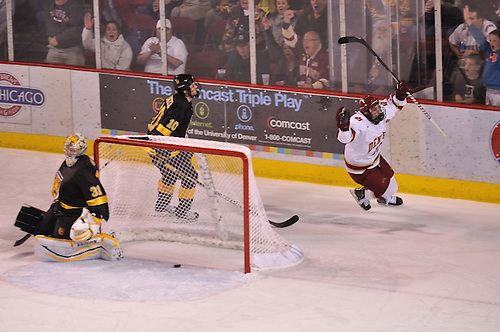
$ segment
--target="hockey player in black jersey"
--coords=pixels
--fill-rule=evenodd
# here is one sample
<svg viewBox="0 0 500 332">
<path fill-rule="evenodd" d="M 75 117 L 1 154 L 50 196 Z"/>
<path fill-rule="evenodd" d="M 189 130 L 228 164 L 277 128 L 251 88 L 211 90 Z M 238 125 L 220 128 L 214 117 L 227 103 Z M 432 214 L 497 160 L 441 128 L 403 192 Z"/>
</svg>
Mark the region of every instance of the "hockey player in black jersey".
<svg viewBox="0 0 500 332">
<path fill-rule="evenodd" d="M 52 190 L 54 200 L 47 213 L 30 206 L 23 206 L 14 225 L 29 233 L 36 235 L 35 255 L 45 260 L 66 261 L 100 258 L 114 260 L 121 257 L 121 249 L 116 240 L 112 237 L 101 232 L 101 221 L 109 219 L 108 203 L 106 193 L 99 179 L 98 171 L 93 160 L 85 154 L 87 150 L 87 143 L 83 135 L 76 133 L 67 137 L 64 143 L 64 151 L 66 158 L 56 173 Z"/>
<path fill-rule="evenodd" d="M 198 175 L 191 162 L 193 156 L 193 152 L 177 151 L 154 150 L 151 154 L 153 163 L 158 167 L 162 175 L 158 185 L 158 198 L 155 207 L 155 211 L 159 213 L 164 213 L 175 214 L 177 218 L 189 221 L 194 221 L 198 219 L 198 213 L 190 210 L 193 201 L 196 183 Z M 165 100 L 159 110 L 156 116 L 148 126 L 148 135 L 158 135 L 180 137 L 185 137 L 190 123 L 193 112 L 192 99 L 199 94 L 198 89 L 202 88 L 193 76 L 186 74 L 181 74 L 174 77 L 174 87 L 177 92 Z M 170 205 L 174 193 L 176 180 L 181 180 L 181 186 L 178 193 L 179 203 L 177 207 Z M 182 170 L 183 176 L 176 170 Z"/>
<path fill-rule="evenodd" d="M 98 171 L 93 160 L 86 155 L 87 148 L 87 144 L 83 135 L 78 134 L 69 135 L 64 144 L 64 151 L 66 159 L 61 165 L 56 174 L 52 191 L 54 202 L 44 216 L 40 225 L 39 234 L 50 236 L 54 238 L 70 239 L 69 233 L 72 225 L 82 213 L 82 209 L 86 208 L 97 218 L 106 220 L 109 219 L 109 212 L 107 199 L 105 191 L 98 177 Z"/>
</svg>

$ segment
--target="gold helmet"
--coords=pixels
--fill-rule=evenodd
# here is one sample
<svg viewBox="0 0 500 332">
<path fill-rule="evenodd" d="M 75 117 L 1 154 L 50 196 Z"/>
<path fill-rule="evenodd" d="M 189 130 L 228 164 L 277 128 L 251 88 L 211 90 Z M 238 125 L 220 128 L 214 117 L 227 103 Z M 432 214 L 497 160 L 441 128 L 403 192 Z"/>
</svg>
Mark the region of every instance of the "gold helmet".
<svg viewBox="0 0 500 332">
<path fill-rule="evenodd" d="M 74 133 L 76 134 L 69 135 L 66 139 L 64 143 L 64 153 L 66 157 L 66 165 L 69 167 L 73 166 L 77 161 L 77 157 L 81 156 L 85 154 L 87 150 L 87 143 L 84 136 L 79 133 Z"/>
</svg>

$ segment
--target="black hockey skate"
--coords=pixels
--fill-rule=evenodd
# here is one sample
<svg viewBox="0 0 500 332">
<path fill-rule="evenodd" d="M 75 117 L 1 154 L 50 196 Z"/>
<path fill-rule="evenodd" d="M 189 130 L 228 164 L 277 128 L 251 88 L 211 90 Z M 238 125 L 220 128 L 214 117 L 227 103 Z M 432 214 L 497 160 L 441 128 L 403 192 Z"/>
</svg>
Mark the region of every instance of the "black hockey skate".
<svg viewBox="0 0 500 332">
<path fill-rule="evenodd" d="M 349 190 L 351 194 L 356 201 L 361 207 L 363 210 L 367 211 L 371 209 L 370 201 L 365 197 L 365 188 L 354 188 L 356 189 L 351 189 Z"/>
<path fill-rule="evenodd" d="M 155 212 L 160 213 L 158 214 L 163 214 L 174 215 L 176 211 L 176 208 L 173 206 L 169 205 L 161 206 L 157 205 L 156 207 L 155 205 Z"/>
<path fill-rule="evenodd" d="M 397 196 L 393 196 L 388 200 L 381 198 L 377 199 L 377 202 L 380 204 L 384 204 L 387 206 L 391 205 L 394 206 L 398 206 L 403 204 L 403 200 L 399 197 Z"/>
<path fill-rule="evenodd" d="M 175 214 L 177 218 L 176 223 L 190 223 L 195 222 L 197 221 L 199 217 L 199 213 L 198 212 L 190 211 L 184 211 L 177 208 Z"/>
</svg>

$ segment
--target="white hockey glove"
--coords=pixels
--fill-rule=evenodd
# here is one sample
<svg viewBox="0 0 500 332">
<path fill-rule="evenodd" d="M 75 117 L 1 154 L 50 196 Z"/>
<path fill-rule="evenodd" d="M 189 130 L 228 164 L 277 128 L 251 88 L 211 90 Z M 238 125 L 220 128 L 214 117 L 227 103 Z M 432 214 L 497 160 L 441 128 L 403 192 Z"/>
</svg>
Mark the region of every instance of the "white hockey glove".
<svg viewBox="0 0 500 332">
<path fill-rule="evenodd" d="M 91 214 L 89 210 L 84 207 L 82 213 L 74 223 L 71 228 L 70 233 L 70 238 L 76 242 L 83 242 L 88 240 L 92 237 L 100 233 L 100 226 L 102 219 L 100 219 Z"/>
</svg>

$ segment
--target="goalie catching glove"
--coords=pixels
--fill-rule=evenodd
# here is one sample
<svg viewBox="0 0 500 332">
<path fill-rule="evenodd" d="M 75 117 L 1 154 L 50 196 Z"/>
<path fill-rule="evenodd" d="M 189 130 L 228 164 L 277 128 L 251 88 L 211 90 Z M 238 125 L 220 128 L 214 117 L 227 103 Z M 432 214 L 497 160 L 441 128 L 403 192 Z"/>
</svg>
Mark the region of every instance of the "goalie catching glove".
<svg viewBox="0 0 500 332">
<path fill-rule="evenodd" d="M 337 112 L 336 116 L 337 126 L 341 131 L 345 131 L 349 130 L 350 120 L 350 112 L 344 107 L 340 107 Z"/>
</svg>

